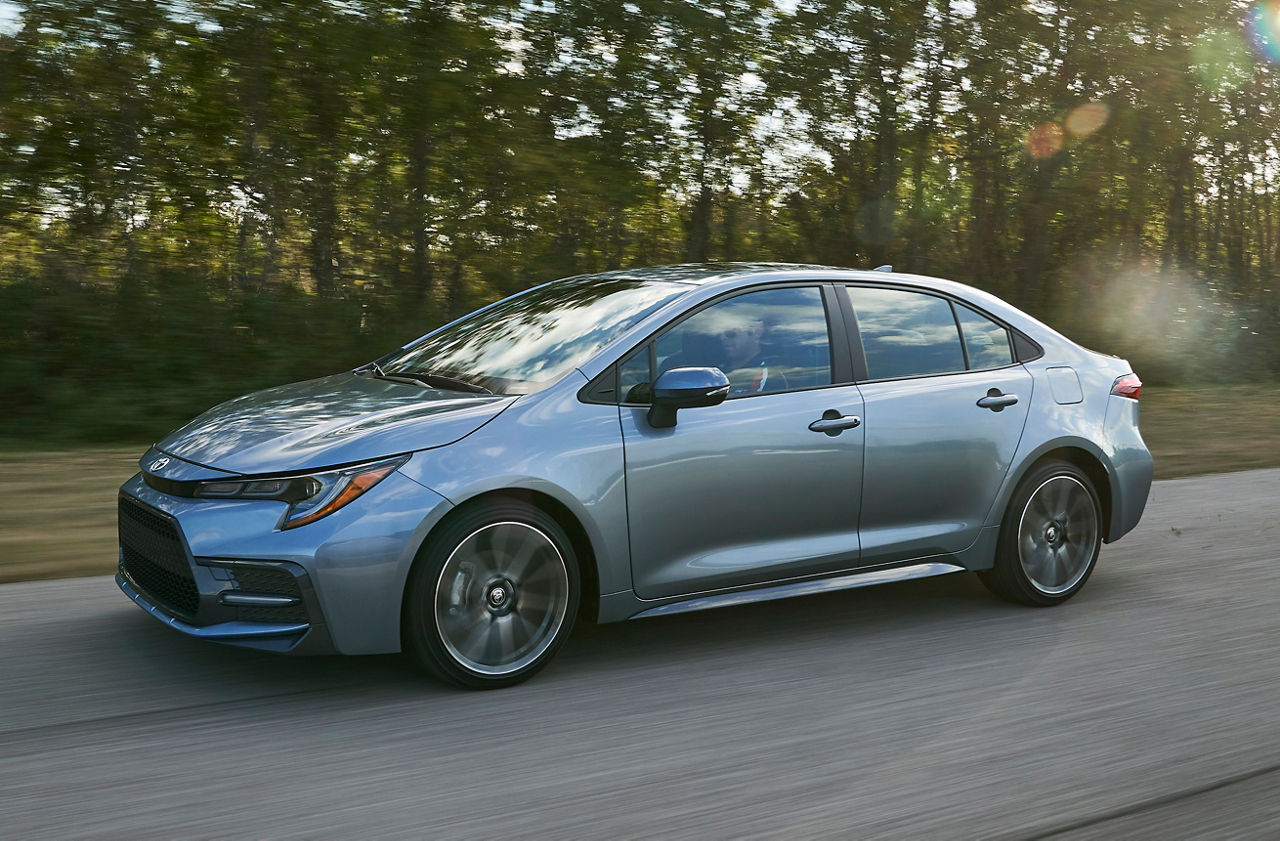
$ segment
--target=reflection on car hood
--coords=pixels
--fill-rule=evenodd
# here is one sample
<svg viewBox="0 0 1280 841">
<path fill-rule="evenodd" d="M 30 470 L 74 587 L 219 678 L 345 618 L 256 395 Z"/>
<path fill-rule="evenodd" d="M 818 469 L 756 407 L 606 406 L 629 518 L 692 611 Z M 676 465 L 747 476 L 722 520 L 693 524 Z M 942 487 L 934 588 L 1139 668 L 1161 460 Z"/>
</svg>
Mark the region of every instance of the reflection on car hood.
<svg viewBox="0 0 1280 841">
<path fill-rule="evenodd" d="M 445 445 L 461 439 L 489 421 L 518 398 L 430 389 L 345 373 L 256 392 L 218 405 L 163 439 L 157 446 L 166 453 L 206 466 L 242 474 L 257 474 L 317 468 Z"/>
</svg>

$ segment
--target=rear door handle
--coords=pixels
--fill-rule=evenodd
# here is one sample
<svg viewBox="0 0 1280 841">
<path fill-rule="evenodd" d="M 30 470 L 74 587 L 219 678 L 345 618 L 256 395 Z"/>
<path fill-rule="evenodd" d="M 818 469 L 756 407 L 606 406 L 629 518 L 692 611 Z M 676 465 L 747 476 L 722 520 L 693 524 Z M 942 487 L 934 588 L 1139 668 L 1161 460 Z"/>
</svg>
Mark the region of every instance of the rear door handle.
<svg viewBox="0 0 1280 841">
<path fill-rule="evenodd" d="M 833 437 L 840 434 L 843 430 L 858 427 L 861 422 L 860 417 L 851 415 L 842 415 L 836 410 L 830 409 L 823 412 L 823 417 L 810 423 L 808 428 L 812 431 L 821 432 Z"/>
<path fill-rule="evenodd" d="M 998 388 L 991 388 L 988 392 L 986 396 L 978 400 L 976 405 L 980 407 L 989 409 L 995 412 L 1000 412 L 1007 406 L 1015 405 L 1018 401 L 1018 397 L 1013 394 L 1002 394 Z"/>
</svg>

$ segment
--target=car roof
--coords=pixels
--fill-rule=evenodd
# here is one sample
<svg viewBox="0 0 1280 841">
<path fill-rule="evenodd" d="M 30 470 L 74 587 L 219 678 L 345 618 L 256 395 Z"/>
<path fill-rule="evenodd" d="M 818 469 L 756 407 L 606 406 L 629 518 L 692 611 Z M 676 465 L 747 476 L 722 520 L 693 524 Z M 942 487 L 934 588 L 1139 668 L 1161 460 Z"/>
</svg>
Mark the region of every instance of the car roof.
<svg viewBox="0 0 1280 841">
<path fill-rule="evenodd" d="M 827 265 L 771 262 L 709 262 L 632 268 L 566 278 L 575 281 L 607 281 L 628 280 L 638 282 L 671 282 L 694 286 L 723 286 L 729 288 L 753 282 L 773 280 L 831 280 L 925 287 L 964 296 L 985 295 L 982 290 L 942 278 L 881 270 L 854 269 Z"/>
<path fill-rule="evenodd" d="M 795 280 L 841 281 L 922 288 L 956 296 L 989 308 L 1000 315 L 1030 320 L 1039 328 L 1045 326 L 1005 301 L 979 288 L 937 277 L 880 270 L 855 269 L 815 264 L 800 264 L 769 262 L 710 262 L 624 269 L 566 279 L 580 282 L 628 280 L 639 282 L 665 282 L 727 290 L 756 283 Z"/>
<path fill-rule="evenodd" d="M 668 265 L 617 270 L 595 274 L 578 276 L 575 280 L 598 280 L 602 281 L 631 280 L 639 282 L 673 282 L 691 285 L 703 285 L 717 281 L 782 272 L 806 271 L 845 272 L 850 270 L 820 265 L 758 262 L 712 262 Z"/>
</svg>

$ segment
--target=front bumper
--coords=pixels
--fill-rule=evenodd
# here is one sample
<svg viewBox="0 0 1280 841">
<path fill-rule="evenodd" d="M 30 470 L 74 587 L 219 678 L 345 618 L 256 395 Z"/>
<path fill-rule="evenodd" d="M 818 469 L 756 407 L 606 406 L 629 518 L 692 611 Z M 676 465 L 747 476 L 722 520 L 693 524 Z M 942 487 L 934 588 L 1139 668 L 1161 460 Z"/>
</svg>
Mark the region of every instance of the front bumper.
<svg viewBox="0 0 1280 841">
<path fill-rule="evenodd" d="M 333 650 L 310 577 L 302 566 L 284 561 L 213 559 L 194 556 L 178 517 L 122 492 L 119 499 L 118 519 L 120 551 L 116 580 L 122 591 L 153 617 L 189 636 L 269 651 L 325 653 Z"/>
<path fill-rule="evenodd" d="M 125 572 L 121 571 L 114 578 L 122 591 L 149 614 L 166 625 L 192 637 L 263 650 L 300 653 L 298 650 L 315 629 L 309 622 L 277 623 L 233 620 L 207 625 L 194 625 L 182 620 L 149 601 L 138 591 Z M 333 650 L 325 634 L 323 642 L 315 638 L 307 648 L 310 653 L 327 653 Z"/>
<path fill-rule="evenodd" d="M 392 474 L 356 501 L 313 524 L 282 531 L 277 528 L 283 502 L 191 499 L 162 493 L 135 476 L 121 488 L 121 548 L 118 584 L 135 603 L 171 628 L 194 637 L 263 650 L 303 654 L 334 653 L 392 653 L 400 649 L 400 612 L 405 580 L 427 530 L 451 507 L 447 500 L 397 472 Z"/>
</svg>

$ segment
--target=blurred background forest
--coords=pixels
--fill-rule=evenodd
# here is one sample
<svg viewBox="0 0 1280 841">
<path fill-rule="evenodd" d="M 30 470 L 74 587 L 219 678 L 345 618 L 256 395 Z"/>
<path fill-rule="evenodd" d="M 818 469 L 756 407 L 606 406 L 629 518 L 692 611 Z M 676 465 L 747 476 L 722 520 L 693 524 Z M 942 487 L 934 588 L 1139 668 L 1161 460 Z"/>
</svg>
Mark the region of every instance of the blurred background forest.
<svg viewBox="0 0 1280 841">
<path fill-rule="evenodd" d="M 777 260 L 905 270 L 955 278 L 1000 294 L 1090 347 L 1128 357 L 1148 383 L 1273 380 L 1280 376 L 1280 180 L 1280 4 L 1213 0 L 887 0 L 875 3 L 813 0 L 530 0 L 479 2 L 30 0 L 0 8 L 0 302 L 0 438 L 59 441 L 150 440 L 217 401 L 249 390 L 356 366 L 478 305 L 553 277 L 621 267 L 704 260 Z"/>
</svg>

